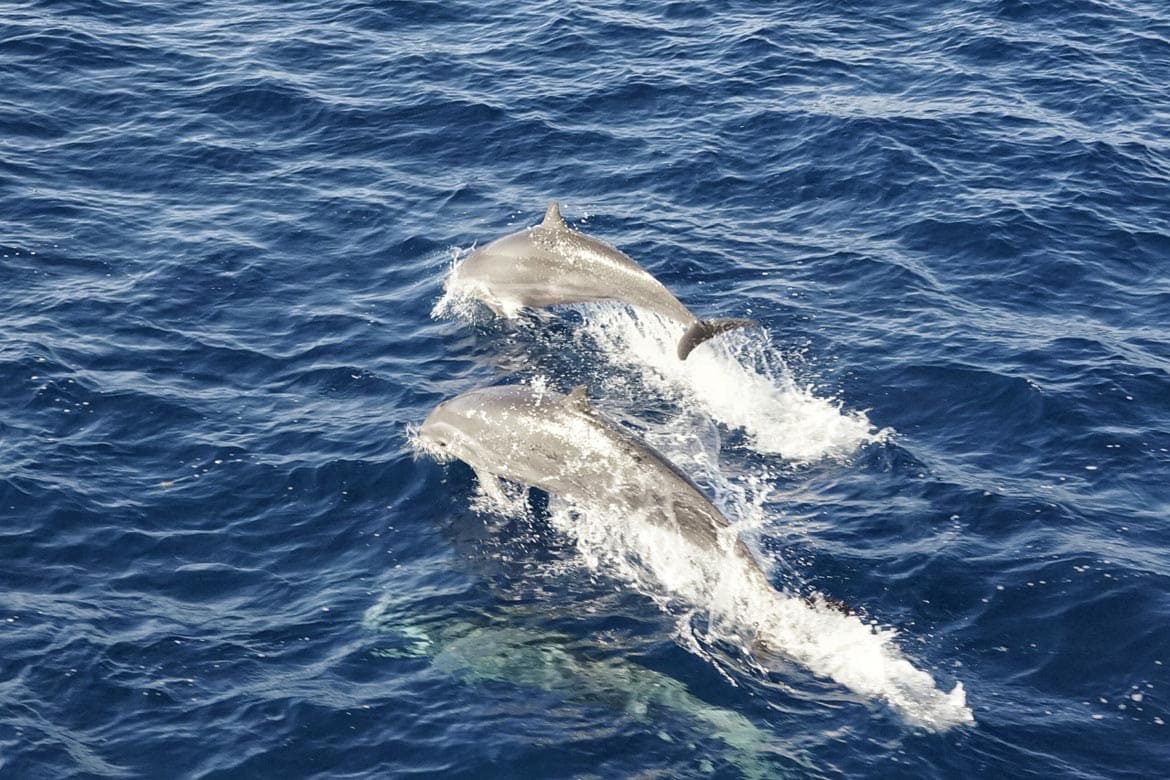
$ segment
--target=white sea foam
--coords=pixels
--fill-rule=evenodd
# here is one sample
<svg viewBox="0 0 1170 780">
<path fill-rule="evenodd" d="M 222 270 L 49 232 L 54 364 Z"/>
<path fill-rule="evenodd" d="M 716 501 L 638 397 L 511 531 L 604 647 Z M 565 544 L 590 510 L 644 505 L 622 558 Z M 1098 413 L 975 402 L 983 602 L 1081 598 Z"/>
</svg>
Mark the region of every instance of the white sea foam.
<svg viewBox="0 0 1170 780">
<path fill-rule="evenodd" d="M 496 312 L 510 318 L 515 317 L 523 308 L 520 301 L 500 295 L 490 287 L 475 279 L 470 279 L 460 275 L 460 264 L 462 259 L 474 251 L 474 247 L 465 251 L 457 249 L 452 250 L 451 261 L 443 283 L 444 293 L 432 307 L 431 318 L 453 318 L 470 321 L 486 305 Z"/>
<path fill-rule="evenodd" d="M 724 513 L 740 521 L 725 528 L 718 549 L 692 542 L 654 514 L 664 510 L 653 506 L 633 511 L 619 507 L 604 496 L 571 502 L 559 496 L 550 497 L 549 514 L 553 527 L 573 541 L 584 565 L 600 575 L 621 581 L 648 596 L 668 614 L 701 614 L 707 627 L 703 637 L 680 631 L 679 644 L 710 660 L 704 645 L 728 639 L 738 644 L 747 656 L 764 669 L 777 659 L 799 665 L 814 675 L 831 680 L 862 697 L 883 700 L 909 724 L 936 732 L 975 722 L 960 682 L 948 692 L 940 689 L 930 673 L 919 668 L 900 650 L 898 633 L 893 628 L 881 628 L 815 599 L 811 600 L 777 591 L 754 564 L 737 551 L 736 544 L 746 531 L 765 525 L 770 487 L 766 480 L 727 479 L 718 468 L 718 441 L 685 425 L 677 417 L 651 429 L 647 435 L 671 458 L 680 450 L 688 452 L 697 475 L 710 485 Z M 476 509 L 518 517 L 527 511 L 527 503 L 513 491 L 489 489 L 478 494 L 474 502 Z M 589 431 L 583 428 L 573 438 L 591 458 L 609 458 L 604 442 L 590 447 Z"/>
<path fill-rule="evenodd" d="M 795 662 L 816 676 L 828 678 L 863 697 L 883 700 L 911 725 L 934 731 L 974 723 L 961 682 L 949 692 L 942 691 L 928 672 L 918 668 L 900 649 L 896 630 L 879 628 L 825 604 L 782 593 L 763 583 L 758 571 L 734 551 L 735 528 L 729 528 L 724 551 L 711 551 L 692 544 L 675 532 L 642 518 L 618 514 L 600 507 L 571 507 L 555 502 L 550 506 L 553 525 L 574 540 L 587 566 L 630 583 L 670 612 L 698 610 L 706 615 L 711 635 L 738 638 L 757 663 L 767 668 L 769 655 Z"/>
<path fill-rule="evenodd" d="M 845 412 L 839 402 L 819 397 L 809 389 L 798 386 L 783 359 L 757 331 L 737 331 L 718 336 L 695 350 L 686 361 L 679 361 L 676 352 L 681 326 L 656 315 L 615 304 L 597 304 L 582 308 L 585 314 L 584 332 L 596 343 L 608 361 L 640 376 L 646 383 L 682 403 L 696 405 L 727 428 L 744 430 L 754 450 L 800 462 L 848 455 L 867 442 L 882 441 L 889 432 L 877 431 L 862 412 Z"/>
</svg>

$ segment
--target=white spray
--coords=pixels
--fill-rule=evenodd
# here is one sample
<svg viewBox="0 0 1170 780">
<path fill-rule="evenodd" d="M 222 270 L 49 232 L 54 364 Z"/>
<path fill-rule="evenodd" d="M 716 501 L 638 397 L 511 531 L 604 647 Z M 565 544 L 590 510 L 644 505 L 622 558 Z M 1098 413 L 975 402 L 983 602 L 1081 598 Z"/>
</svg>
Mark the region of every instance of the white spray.
<svg viewBox="0 0 1170 780">
<path fill-rule="evenodd" d="M 759 572 L 732 551 L 737 533 L 764 524 L 763 507 L 769 490 L 762 480 L 731 481 L 718 472 L 717 453 L 691 454 L 685 459 L 704 466 L 722 509 L 741 521 L 727 531 L 726 553 L 700 548 L 661 524 L 602 506 L 571 505 L 555 499 L 549 503 L 553 526 L 574 540 L 586 566 L 630 583 L 673 615 L 697 610 L 708 616 L 709 633 L 742 638 L 746 646 L 784 657 L 865 697 L 883 699 L 909 723 L 934 731 L 974 722 L 961 682 L 949 692 L 940 691 L 929 673 L 917 668 L 899 649 L 895 630 L 879 628 L 824 604 L 761 587 Z M 797 386 L 782 357 L 764 343 L 758 333 L 736 332 L 715 338 L 682 362 L 676 357 L 677 326 L 657 316 L 612 303 L 581 306 L 585 321 L 582 331 L 609 364 L 637 374 L 643 382 L 683 406 L 700 410 L 729 429 L 743 430 L 754 450 L 798 461 L 847 456 L 866 443 L 884 440 L 888 431 L 876 431 L 862 412 L 843 412 L 840 405 Z M 434 315 L 467 317 L 473 310 L 450 283 Z M 513 515 L 522 503 L 512 497 L 504 504 L 481 494 L 476 507 Z M 677 430 L 661 429 L 649 437 L 677 461 L 671 439 L 686 435 Z M 693 433 L 684 448 L 693 449 L 702 432 Z"/>
</svg>

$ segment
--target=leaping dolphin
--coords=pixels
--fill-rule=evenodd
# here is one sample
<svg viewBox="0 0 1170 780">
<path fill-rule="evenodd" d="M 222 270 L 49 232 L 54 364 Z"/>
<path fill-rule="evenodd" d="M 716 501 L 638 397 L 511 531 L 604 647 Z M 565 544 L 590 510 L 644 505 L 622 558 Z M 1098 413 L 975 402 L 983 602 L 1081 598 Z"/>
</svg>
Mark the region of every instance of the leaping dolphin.
<svg viewBox="0 0 1170 780">
<path fill-rule="evenodd" d="M 499 316 L 513 316 L 521 308 L 543 308 L 559 304 L 615 301 L 652 311 L 687 328 L 677 347 L 678 358 L 685 360 L 694 348 L 716 335 L 733 329 L 759 325 L 751 319 L 699 319 L 661 283 L 629 257 L 612 246 L 570 228 L 563 219 L 557 201 L 552 201 L 540 224 L 495 240 L 473 253 L 453 270 L 446 284 L 448 294 L 480 300 Z"/>
</svg>

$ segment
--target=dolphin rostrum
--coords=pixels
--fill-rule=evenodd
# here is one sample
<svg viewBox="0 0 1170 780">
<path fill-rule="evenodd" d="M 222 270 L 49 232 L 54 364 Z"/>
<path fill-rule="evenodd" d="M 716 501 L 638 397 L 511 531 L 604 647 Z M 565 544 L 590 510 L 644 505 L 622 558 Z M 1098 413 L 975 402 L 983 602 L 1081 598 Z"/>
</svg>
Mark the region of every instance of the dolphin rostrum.
<svg viewBox="0 0 1170 780">
<path fill-rule="evenodd" d="M 559 304 L 614 301 L 649 310 L 687 328 L 677 347 L 678 357 L 684 361 L 694 348 L 714 336 L 733 329 L 759 325 L 750 319 L 699 319 L 661 283 L 624 253 L 601 241 L 569 228 L 561 215 L 557 202 L 552 201 L 540 224 L 498 239 L 474 252 L 453 270 L 447 284 L 448 294 L 480 300 L 499 316 L 512 316 L 522 308 L 544 308 Z"/>
<path fill-rule="evenodd" d="M 473 390 L 439 404 L 426 419 L 417 434 L 422 449 L 439 461 L 462 460 L 474 469 L 486 493 L 499 495 L 498 477 L 586 504 L 595 503 L 600 498 L 607 507 L 629 512 L 652 510 L 650 520 L 679 532 L 684 538 L 706 549 L 721 548 L 722 532 L 730 523 L 689 477 L 649 444 L 596 410 L 589 402 L 583 385 L 566 395 L 526 385 L 504 385 Z M 739 554 L 756 564 L 744 545 L 739 541 Z"/>
</svg>

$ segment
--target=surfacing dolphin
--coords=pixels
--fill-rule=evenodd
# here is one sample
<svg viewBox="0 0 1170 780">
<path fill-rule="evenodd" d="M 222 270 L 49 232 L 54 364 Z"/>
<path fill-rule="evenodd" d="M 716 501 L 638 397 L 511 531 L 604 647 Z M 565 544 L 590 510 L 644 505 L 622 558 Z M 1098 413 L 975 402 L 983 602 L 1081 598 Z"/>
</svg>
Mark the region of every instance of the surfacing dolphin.
<svg viewBox="0 0 1170 780">
<path fill-rule="evenodd" d="M 416 437 L 422 449 L 440 461 L 463 460 L 475 471 L 486 494 L 503 497 L 497 478 L 532 486 L 582 505 L 601 505 L 627 513 L 645 512 L 650 521 L 676 532 L 700 548 L 716 552 L 727 549 L 725 531 L 731 524 L 693 481 L 651 445 L 591 407 L 583 385 L 566 395 L 521 384 L 476 389 L 439 404 L 425 420 Z M 758 585 L 769 588 L 767 577 L 741 540 L 735 541 L 734 550 Z"/>
<path fill-rule="evenodd" d="M 642 439 L 592 408 L 580 387 L 567 396 L 531 386 L 515 385 L 477 389 L 437 405 L 417 432 L 416 447 L 442 461 L 460 459 L 475 469 L 484 492 L 505 507 L 510 503 L 498 480 L 503 479 L 544 490 L 583 510 L 586 530 L 601 523 L 672 596 L 718 611 L 720 622 L 749 643 L 755 658 L 787 658 L 864 696 L 883 698 L 911 723 L 935 731 L 975 722 L 959 680 L 948 693 L 938 688 L 931 674 L 914 666 L 895 644 L 896 631 L 875 628 L 855 614 L 818 599 L 804 599 L 779 592 L 723 515 L 687 476 Z"/>
<path fill-rule="evenodd" d="M 625 254 L 610 245 L 570 228 L 561 215 L 557 202 L 552 201 L 540 224 L 498 239 L 474 252 L 453 270 L 446 286 L 448 294 L 480 300 L 499 316 L 513 316 L 522 308 L 540 309 L 559 304 L 616 301 L 654 312 L 683 326 L 686 330 L 678 344 L 678 357 L 684 361 L 694 348 L 716 335 L 733 329 L 759 325 L 751 319 L 699 319 L 661 283 Z"/>
<path fill-rule="evenodd" d="M 566 395 L 523 385 L 481 388 L 441 403 L 427 417 L 417 434 L 417 447 L 444 462 L 459 458 L 475 470 L 484 491 L 506 507 L 509 503 L 500 483 L 500 478 L 541 489 L 585 511 L 584 526 L 599 518 L 670 594 L 730 617 L 725 625 L 750 644 L 756 658 L 788 658 L 863 695 L 883 698 L 911 723 L 935 732 L 975 723 L 961 681 L 947 693 L 938 688 L 929 672 L 916 668 L 896 644 L 894 629 L 878 629 L 851 612 L 819 599 L 804 599 L 778 592 L 734 529 L 697 486 L 654 448 L 589 405 L 583 386 Z"/>
</svg>

